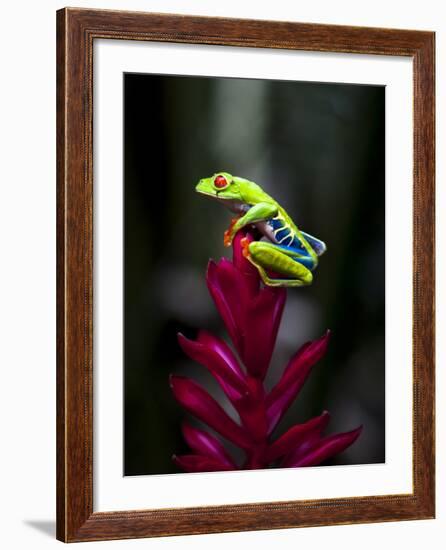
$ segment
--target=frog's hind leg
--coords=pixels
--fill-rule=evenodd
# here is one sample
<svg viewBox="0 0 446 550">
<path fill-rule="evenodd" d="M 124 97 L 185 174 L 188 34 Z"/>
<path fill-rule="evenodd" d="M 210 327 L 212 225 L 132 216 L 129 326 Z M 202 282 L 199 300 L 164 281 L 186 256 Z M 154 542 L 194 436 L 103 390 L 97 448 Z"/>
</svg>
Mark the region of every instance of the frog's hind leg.
<svg viewBox="0 0 446 550">
<path fill-rule="evenodd" d="M 309 269 L 297 261 L 299 255 L 291 251 L 286 251 L 270 243 L 259 241 L 252 241 L 247 248 L 246 258 L 257 268 L 262 279 L 265 285 L 272 286 L 281 286 L 294 287 L 310 285 L 313 279 L 313 275 Z M 272 278 L 268 276 L 266 269 L 270 269 L 285 277 L 283 278 Z"/>
</svg>

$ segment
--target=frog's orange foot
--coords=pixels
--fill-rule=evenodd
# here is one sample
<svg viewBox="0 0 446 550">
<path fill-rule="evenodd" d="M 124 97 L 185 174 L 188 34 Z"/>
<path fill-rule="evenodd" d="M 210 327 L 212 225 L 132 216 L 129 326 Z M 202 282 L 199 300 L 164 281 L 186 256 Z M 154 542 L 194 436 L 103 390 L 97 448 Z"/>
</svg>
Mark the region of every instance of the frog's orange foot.
<svg viewBox="0 0 446 550">
<path fill-rule="evenodd" d="M 240 217 L 239 215 L 238 217 L 236 217 L 232 218 L 229 226 L 227 230 L 225 231 L 224 236 L 224 245 L 225 247 L 229 247 L 231 245 L 233 237 L 232 229 L 237 222 Z"/>
<path fill-rule="evenodd" d="M 242 253 L 243 257 L 248 258 L 250 254 L 249 251 L 249 247 L 250 241 L 248 240 L 249 239 L 245 237 L 241 239 L 240 242 L 242 249 Z"/>
<path fill-rule="evenodd" d="M 228 230 L 225 231 L 224 236 L 223 242 L 225 247 L 229 247 L 231 245 L 232 239 L 229 228 Z"/>
</svg>

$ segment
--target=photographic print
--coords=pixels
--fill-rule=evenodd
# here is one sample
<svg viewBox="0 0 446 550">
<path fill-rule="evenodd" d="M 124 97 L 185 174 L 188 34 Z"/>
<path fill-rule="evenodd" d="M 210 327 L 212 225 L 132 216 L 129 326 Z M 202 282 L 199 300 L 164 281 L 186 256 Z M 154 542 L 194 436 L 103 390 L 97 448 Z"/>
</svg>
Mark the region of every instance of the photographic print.
<svg viewBox="0 0 446 550">
<path fill-rule="evenodd" d="M 126 73 L 124 83 L 124 476 L 385 463 L 385 86 Z"/>
<path fill-rule="evenodd" d="M 57 539 L 68 542 L 243 531 L 434 518 L 435 514 L 434 322 L 435 33 L 423 31 L 66 8 L 57 15 Z"/>
</svg>

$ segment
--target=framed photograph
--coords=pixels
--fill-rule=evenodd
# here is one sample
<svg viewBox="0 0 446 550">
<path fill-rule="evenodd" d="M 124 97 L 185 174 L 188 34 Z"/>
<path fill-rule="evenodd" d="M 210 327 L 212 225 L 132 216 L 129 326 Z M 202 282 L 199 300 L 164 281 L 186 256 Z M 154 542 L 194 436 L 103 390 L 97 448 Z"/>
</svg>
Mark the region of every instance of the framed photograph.
<svg viewBox="0 0 446 550">
<path fill-rule="evenodd" d="M 434 32 L 64 8 L 57 13 L 58 342 L 57 357 L 57 538 L 67 542 L 434 518 L 435 503 L 434 455 Z"/>
</svg>

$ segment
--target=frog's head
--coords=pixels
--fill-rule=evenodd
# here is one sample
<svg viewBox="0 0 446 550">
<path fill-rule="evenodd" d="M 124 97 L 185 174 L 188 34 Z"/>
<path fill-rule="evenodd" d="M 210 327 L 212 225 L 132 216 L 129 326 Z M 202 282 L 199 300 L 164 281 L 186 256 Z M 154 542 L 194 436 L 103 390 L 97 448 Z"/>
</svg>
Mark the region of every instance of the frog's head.
<svg viewBox="0 0 446 550">
<path fill-rule="evenodd" d="M 196 186 L 196 191 L 203 195 L 216 200 L 224 204 L 231 210 L 238 211 L 243 201 L 240 191 L 239 184 L 239 178 L 234 178 L 231 174 L 224 172 L 219 172 L 208 178 L 201 179 Z"/>
<path fill-rule="evenodd" d="M 196 191 L 201 194 L 222 200 L 240 199 L 240 193 L 236 179 L 231 174 L 224 172 L 219 172 L 208 178 L 201 179 L 196 186 Z"/>
<path fill-rule="evenodd" d="M 252 206 L 261 200 L 270 199 L 256 183 L 240 177 L 224 172 L 219 172 L 208 178 L 201 179 L 196 186 L 196 191 L 204 196 L 215 200 L 226 206 L 230 210 L 238 214 L 245 212 Z"/>
</svg>

